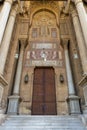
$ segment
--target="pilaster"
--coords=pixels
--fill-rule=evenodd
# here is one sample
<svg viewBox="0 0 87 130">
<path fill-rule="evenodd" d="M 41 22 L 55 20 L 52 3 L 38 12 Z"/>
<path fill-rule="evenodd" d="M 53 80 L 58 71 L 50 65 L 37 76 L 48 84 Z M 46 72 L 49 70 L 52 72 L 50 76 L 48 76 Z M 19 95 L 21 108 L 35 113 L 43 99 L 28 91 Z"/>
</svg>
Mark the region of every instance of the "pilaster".
<svg viewBox="0 0 87 130">
<path fill-rule="evenodd" d="M 69 55 L 68 49 L 68 45 L 70 42 L 70 40 L 68 39 L 62 39 L 62 44 L 64 48 L 65 57 L 66 71 L 67 79 L 68 87 L 68 91 L 69 97 L 68 95 L 67 101 L 69 105 L 69 110 L 70 114 L 75 115 L 76 114 L 80 114 L 79 98 L 79 97 L 75 95 L 75 88 L 73 80 L 71 68 L 70 64 Z"/>
<path fill-rule="evenodd" d="M 19 95 L 20 85 L 22 71 L 22 67 L 23 61 L 24 50 L 26 46 L 27 42 L 23 39 L 19 41 L 21 42 L 20 43 L 21 45 L 19 58 L 17 68 L 15 79 L 14 85 L 13 94 L 12 96 L 9 96 L 9 99 L 8 112 L 6 113 L 11 114 L 18 114 L 19 101 L 20 97 Z"/>
<path fill-rule="evenodd" d="M 78 14 L 73 3 L 70 5 L 70 11 L 72 18 L 73 23 L 76 36 L 77 44 L 79 49 L 79 53 L 80 55 L 81 61 L 83 72 L 83 74 L 87 73 L 87 52 L 85 43 L 84 38 L 83 36 L 81 27 L 80 22 L 78 16 Z"/>
</svg>

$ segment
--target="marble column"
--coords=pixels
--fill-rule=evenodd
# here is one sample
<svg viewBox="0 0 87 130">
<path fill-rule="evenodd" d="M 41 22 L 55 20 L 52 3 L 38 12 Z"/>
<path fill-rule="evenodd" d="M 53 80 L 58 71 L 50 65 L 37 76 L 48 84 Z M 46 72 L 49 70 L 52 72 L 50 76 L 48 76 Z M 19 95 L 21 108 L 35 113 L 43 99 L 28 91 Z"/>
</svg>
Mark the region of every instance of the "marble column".
<svg viewBox="0 0 87 130">
<path fill-rule="evenodd" d="M 1 44 L 3 36 L 7 22 L 9 15 L 11 7 L 13 0 L 5 0 L 4 4 L 0 13 L 0 44 Z"/>
<path fill-rule="evenodd" d="M 80 20 L 81 26 L 83 33 L 84 38 L 86 46 L 87 48 L 87 14 L 83 4 L 83 1 L 81 0 L 71 0 L 75 2 L 73 3 L 75 3 L 78 14 Z"/>
<path fill-rule="evenodd" d="M 22 69 L 23 59 L 25 44 L 26 44 L 24 40 L 22 41 L 21 42 L 20 54 L 19 57 L 18 64 L 16 73 L 14 85 L 13 94 L 12 96 L 9 96 L 9 101 L 8 110 L 8 114 L 17 114 L 18 113 L 18 109 L 19 99 L 20 98 L 19 93 L 20 85 L 21 77 Z"/>
<path fill-rule="evenodd" d="M 17 11 L 18 5 L 16 4 L 13 8 L 10 15 L 6 28 L 5 33 L 3 37 L 3 38 L 0 50 L 0 63 L 1 61 L 0 68 L 0 74 L 3 75 L 6 61 L 7 56 L 10 44 L 12 34 L 15 21 Z"/>
<path fill-rule="evenodd" d="M 69 96 L 67 100 L 69 104 L 69 113 L 72 114 L 80 114 L 79 98 L 79 97 L 75 95 L 75 91 L 73 79 L 71 69 L 69 57 L 68 48 L 69 40 L 68 39 L 64 39 L 62 40 L 63 44 L 62 42 L 64 49 L 65 57 L 66 71 L 67 76 L 68 90 Z"/>
<path fill-rule="evenodd" d="M 3 76 L 5 65 L 8 52 L 11 38 L 14 24 L 17 10 L 17 5 L 15 5 L 12 10 L 8 21 L 4 36 L 2 42 L 0 50 L 0 64 L 1 62 L 0 67 L 0 103 L 2 101 L 2 97 L 4 89 L 4 87 L 8 84 L 6 80 L 5 80 Z M 0 114 L 2 112 L 3 114 L 3 110 L 1 107 L 0 109 Z"/>
<path fill-rule="evenodd" d="M 81 28 L 78 16 L 77 11 L 75 9 L 73 3 L 70 7 L 70 10 L 72 18 L 73 23 L 76 36 L 77 44 L 78 44 L 79 52 L 81 60 L 83 72 L 83 76 L 86 72 L 87 74 L 87 52 L 84 39 Z"/>
<path fill-rule="evenodd" d="M 4 79 L 3 75 L 5 64 L 6 59 L 9 47 L 11 36 L 14 22 L 16 13 L 16 8 L 12 10 L 9 20 L 8 19 L 9 15 L 11 7 L 12 1 L 13 0 L 7 0 L 4 2 L 4 6 L 3 6 L 1 11 L 0 14 L 0 42 L 1 46 L 0 44 L 0 64 L 1 62 L 0 67 L 0 104 L 2 100 L 3 90 L 4 92 L 4 87 L 8 84 L 6 80 Z M 0 114 L 2 110 L 2 114 L 3 113 L 3 109 L 1 107 L 0 109 Z M 5 35 L 4 33 L 5 28 L 6 27 Z M 3 42 L 2 40 L 2 38 L 3 36 Z M 8 21 L 8 23 L 7 23 L 7 19 Z M 2 42 L 2 44 L 1 44 L 1 40 Z M 3 35 L 3 33 L 4 35 L 4 38 Z M 6 25 L 7 24 L 7 28 Z M 8 36 L 9 34 L 9 38 Z"/>
</svg>

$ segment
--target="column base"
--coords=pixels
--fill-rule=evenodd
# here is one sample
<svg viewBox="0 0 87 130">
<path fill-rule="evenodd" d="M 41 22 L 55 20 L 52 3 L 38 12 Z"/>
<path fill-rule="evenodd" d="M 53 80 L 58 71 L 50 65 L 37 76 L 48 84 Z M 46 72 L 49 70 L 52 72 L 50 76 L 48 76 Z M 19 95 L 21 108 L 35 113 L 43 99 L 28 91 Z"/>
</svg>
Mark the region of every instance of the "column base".
<svg viewBox="0 0 87 130">
<path fill-rule="evenodd" d="M 9 96 L 9 101 L 7 114 L 16 115 L 18 114 L 18 108 L 19 100 L 20 96 L 16 95 L 11 95 L 13 96 Z"/>
<path fill-rule="evenodd" d="M 81 114 L 79 100 L 81 99 L 79 97 L 74 95 L 70 95 L 67 100 L 67 101 L 69 105 L 69 114 L 74 115 Z"/>
</svg>

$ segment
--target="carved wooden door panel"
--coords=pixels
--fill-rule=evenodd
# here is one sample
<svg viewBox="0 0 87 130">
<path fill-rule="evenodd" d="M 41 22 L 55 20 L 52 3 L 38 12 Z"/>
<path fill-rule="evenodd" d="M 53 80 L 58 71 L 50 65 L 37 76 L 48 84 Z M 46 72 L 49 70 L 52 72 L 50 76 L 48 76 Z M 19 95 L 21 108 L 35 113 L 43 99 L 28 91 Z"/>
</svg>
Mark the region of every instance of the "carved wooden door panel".
<svg viewBox="0 0 87 130">
<path fill-rule="evenodd" d="M 55 84 L 55 80 L 54 69 L 51 67 L 47 68 L 49 67 L 39 67 L 41 68 L 37 68 L 35 69 L 34 78 L 33 94 L 32 105 L 32 115 L 56 115 L 56 99 Z"/>
</svg>

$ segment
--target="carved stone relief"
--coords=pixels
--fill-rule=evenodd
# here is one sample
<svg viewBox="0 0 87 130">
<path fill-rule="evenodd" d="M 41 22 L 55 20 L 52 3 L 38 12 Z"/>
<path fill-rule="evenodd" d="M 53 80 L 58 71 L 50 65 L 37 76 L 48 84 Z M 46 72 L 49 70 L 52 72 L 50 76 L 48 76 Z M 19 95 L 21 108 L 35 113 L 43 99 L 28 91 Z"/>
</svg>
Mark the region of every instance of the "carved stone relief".
<svg viewBox="0 0 87 130">
<path fill-rule="evenodd" d="M 29 37 L 30 35 L 30 40 L 34 39 L 34 41 L 37 37 L 38 38 L 40 39 L 41 37 L 42 41 L 43 41 L 48 38 L 48 39 L 53 38 L 57 38 L 58 36 L 58 30 L 57 26 L 56 19 L 55 15 L 45 10 L 43 10 L 40 12 L 35 14 L 33 18 L 32 25 L 31 29 L 30 30 Z"/>
</svg>

